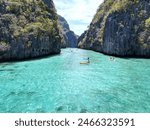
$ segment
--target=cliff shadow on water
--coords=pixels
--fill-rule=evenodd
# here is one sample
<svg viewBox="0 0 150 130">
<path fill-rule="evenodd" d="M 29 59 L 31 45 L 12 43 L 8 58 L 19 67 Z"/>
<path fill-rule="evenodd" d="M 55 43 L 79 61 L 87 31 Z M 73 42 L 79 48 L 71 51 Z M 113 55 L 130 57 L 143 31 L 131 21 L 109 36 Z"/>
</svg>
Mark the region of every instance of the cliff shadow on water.
<svg viewBox="0 0 150 130">
<path fill-rule="evenodd" d="M 48 54 L 43 56 L 34 57 L 30 58 L 16 59 L 2 60 L 1 59 L 0 64 L 6 63 L 11 64 L 19 62 L 32 61 L 40 60 L 45 59 L 52 57 L 59 56 L 61 55 L 61 53 L 57 54 L 53 53 L 55 54 L 50 53 L 52 54 Z"/>
</svg>

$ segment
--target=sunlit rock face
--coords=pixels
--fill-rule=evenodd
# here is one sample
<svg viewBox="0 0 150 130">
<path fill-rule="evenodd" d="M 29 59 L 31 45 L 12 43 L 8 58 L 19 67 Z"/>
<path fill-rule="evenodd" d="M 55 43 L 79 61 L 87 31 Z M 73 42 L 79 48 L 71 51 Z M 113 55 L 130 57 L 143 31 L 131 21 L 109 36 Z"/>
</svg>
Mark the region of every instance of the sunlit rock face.
<svg viewBox="0 0 150 130">
<path fill-rule="evenodd" d="M 137 0 L 132 1 L 130 0 L 105 0 L 100 6 L 90 25 L 89 29 L 82 34 L 79 38 L 78 43 L 78 47 L 86 49 L 89 49 L 107 54 L 112 55 L 124 57 L 126 56 L 129 57 L 150 57 L 150 3 L 149 1 Z"/>
<path fill-rule="evenodd" d="M 0 0 L 0 61 L 11 60 L 19 60 L 29 58 L 38 57 L 51 54 L 55 54 L 60 53 L 61 44 L 61 40 L 60 31 L 58 27 L 57 19 L 58 19 L 54 5 L 53 1 L 51 0 Z"/>
<path fill-rule="evenodd" d="M 77 47 L 77 40 L 78 36 L 72 31 L 70 29 L 69 25 L 65 19 L 64 17 L 63 19 L 63 17 L 59 15 L 58 18 L 58 22 L 59 20 L 60 27 L 62 31 L 61 30 L 64 40 L 64 45 L 63 43 L 62 47 L 69 47 L 73 48 Z"/>
</svg>

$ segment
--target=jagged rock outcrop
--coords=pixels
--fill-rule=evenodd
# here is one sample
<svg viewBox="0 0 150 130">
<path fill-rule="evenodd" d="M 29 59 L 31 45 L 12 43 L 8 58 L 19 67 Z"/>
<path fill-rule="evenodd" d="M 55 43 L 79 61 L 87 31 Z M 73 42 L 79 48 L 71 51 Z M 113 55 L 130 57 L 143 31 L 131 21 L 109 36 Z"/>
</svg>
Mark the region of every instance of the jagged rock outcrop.
<svg viewBox="0 0 150 130">
<path fill-rule="evenodd" d="M 59 24 L 62 31 L 61 30 L 64 40 L 64 41 L 62 45 L 62 47 L 69 47 L 73 48 L 77 47 L 77 42 L 78 36 L 72 31 L 70 29 L 69 25 L 65 19 L 64 17 L 63 19 L 63 17 L 59 15 L 58 18 Z"/>
<path fill-rule="evenodd" d="M 58 19 L 54 5 L 52 0 L 0 0 L 0 61 L 11 60 L 17 60 L 36 57 L 52 54 L 60 53 L 60 49 L 61 37 L 59 31 L 57 20 Z"/>
<path fill-rule="evenodd" d="M 134 1 L 128 0 L 105 0 L 103 4 L 101 4 L 97 12 L 92 21 L 88 30 L 79 38 L 78 45 L 80 48 L 89 49 L 107 54 L 112 55 L 124 57 L 150 57 L 150 1 L 144 0 L 132 0 Z"/>
</svg>

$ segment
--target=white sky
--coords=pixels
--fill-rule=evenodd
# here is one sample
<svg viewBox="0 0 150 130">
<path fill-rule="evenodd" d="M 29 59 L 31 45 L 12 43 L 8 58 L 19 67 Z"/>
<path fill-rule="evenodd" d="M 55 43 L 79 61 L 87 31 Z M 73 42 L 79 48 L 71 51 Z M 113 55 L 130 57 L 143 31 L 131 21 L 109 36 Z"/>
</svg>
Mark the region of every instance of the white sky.
<svg viewBox="0 0 150 130">
<path fill-rule="evenodd" d="M 67 21 L 68 22 L 71 29 L 72 30 L 77 34 L 79 35 L 83 33 L 87 28 L 87 27 L 91 22 L 93 18 L 94 14 L 95 16 L 96 11 L 101 3 L 104 1 L 102 0 L 53 0 L 55 4 L 56 10 L 57 8 L 57 13 L 64 17 Z"/>
</svg>

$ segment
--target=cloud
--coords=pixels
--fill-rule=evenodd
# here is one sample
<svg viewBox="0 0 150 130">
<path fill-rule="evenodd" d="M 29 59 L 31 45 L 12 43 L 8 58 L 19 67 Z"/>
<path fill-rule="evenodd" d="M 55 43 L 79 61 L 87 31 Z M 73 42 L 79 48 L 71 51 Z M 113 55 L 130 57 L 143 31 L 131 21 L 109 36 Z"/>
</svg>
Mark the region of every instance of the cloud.
<svg viewBox="0 0 150 130">
<path fill-rule="evenodd" d="M 54 0 L 55 6 L 57 10 L 57 13 L 64 17 L 68 22 L 70 26 L 70 27 L 75 33 L 79 35 L 85 31 L 92 20 L 94 15 L 95 15 L 96 11 L 101 3 L 104 1 L 102 0 Z"/>
</svg>

